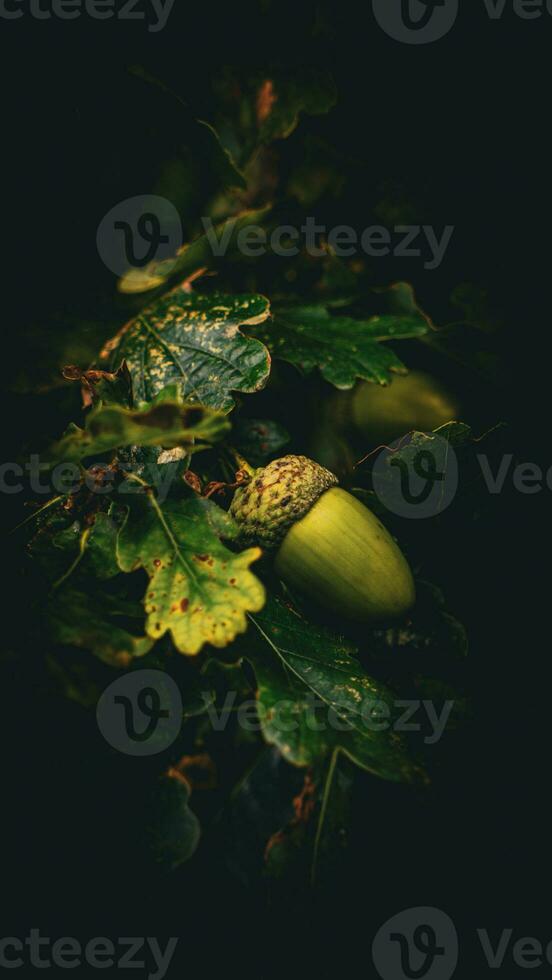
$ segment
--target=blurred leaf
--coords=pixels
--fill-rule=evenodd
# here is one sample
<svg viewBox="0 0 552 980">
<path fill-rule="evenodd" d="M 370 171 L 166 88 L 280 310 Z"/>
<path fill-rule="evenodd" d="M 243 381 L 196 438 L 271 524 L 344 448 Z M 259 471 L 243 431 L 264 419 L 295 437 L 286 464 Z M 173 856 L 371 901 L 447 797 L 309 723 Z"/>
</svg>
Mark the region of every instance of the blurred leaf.
<svg viewBox="0 0 552 980">
<path fill-rule="evenodd" d="M 100 404 L 87 415 L 84 430 L 74 426 L 50 450 L 50 461 L 79 461 L 88 456 L 101 454 L 119 447 L 132 445 L 173 447 L 186 444 L 192 452 L 195 441 L 216 442 L 230 429 L 229 423 L 222 414 L 203 406 L 182 403 L 176 384 L 158 393 L 154 402 L 130 410 L 116 404 L 108 405 Z"/>
<path fill-rule="evenodd" d="M 131 371 L 135 398 L 140 401 L 149 401 L 169 384 L 177 384 L 183 398 L 228 412 L 234 404 L 230 391 L 253 392 L 265 386 L 270 370 L 270 358 L 267 350 L 260 342 L 240 334 L 239 326 L 260 323 L 269 316 L 269 301 L 261 295 L 229 296 L 217 293 L 210 295 L 191 294 L 179 287 L 154 303 L 127 325 L 102 351 L 101 358 L 125 358 Z"/>
<path fill-rule="evenodd" d="M 500 327 L 500 320 L 492 306 L 488 291 L 473 283 L 463 283 L 455 287 L 451 295 L 451 302 L 463 313 L 466 323 L 477 327 L 483 331 L 492 332 Z"/>
<path fill-rule="evenodd" d="M 135 635 L 119 624 L 121 619 L 127 620 L 135 618 L 137 626 L 143 623 L 143 615 L 139 605 L 120 600 L 116 596 L 95 590 L 89 584 L 78 588 L 66 587 L 57 591 L 51 599 L 47 611 L 47 618 L 55 640 L 60 643 L 87 650 L 109 665 L 122 668 L 128 666 L 133 658 L 144 656 L 153 646 L 154 640 L 146 636 Z"/>
<path fill-rule="evenodd" d="M 209 166 L 220 183 L 224 187 L 245 187 L 245 182 L 243 176 L 237 168 L 228 150 L 223 146 L 215 129 L 208 122 L 196 118 L 191 109 L 183 99 L 166 85 L 162 80 L 152 75 L 142 65 L 133 65 L 128 69 L 130 74 L 163 93 L 179 104 L 182 127 L 188 143 L 195 151 L 205 165 Z"/>
<path fill-rule="evenodd" d="M 369 454 L 362 462 L 378 461 L 377 492 L 354 488 L 353 493 L 382 519 L 396 526 L 401 535 L 417 535 L 415 526 L 424 522 L 410 521 L 397 525 L 398 501 L 404 496 L 400 472 L 416 473 L 416 460 L 424 470 L 424 481 L 438 480 L 443 492 L 432 497 L 432 516 L 436 521 L 455 523 L 480 519 L 484 513 L 492 508 L 493 497 L 488 491 L 486 470 L 498 474 L 508 451 L 505 436 L 509 429 L 501 422 L 478 437 L 474 436 L 471 427 L 461 422 L 449 422 L 430 433 L 411 432 L 384 456 Z M 480 462 L 485 459 L 485 471 Z M 442 508 L 442 499 L 448 504 Z M 427 456 L 424 463 L 421 454 Z"/>
<path fill-rule="evenodd" d="M 294 881 L 295 887 L 306 884 L 307 877 L 313 885 L 323 871 L 326 876 L 335 875 L 348 840 L 348 830 L 351 818 L 352 798 L 355 770 L 353 762 L 336 749 L 315 772 L 307 772 L 302 790 L 293 799 L 293 816 L 284 827 L 272 835 L 268 843 L 265 854 L 265 864 L 267 872 L 271 877 L 286 882 L 287 888 Z"/>
<path fill-rule="evenodd" d="M 112 504 L 107 513 L 101 512 L 96 513 L 87 541 L 86 550 L 86 570 L 102 581 L 112 578 L 120 572 L 117 561 L 116 552 L 116 544 L 123 517 L 122 509 Z"/>
<path fill-rule="evenodd" d="M 377 509 L 381 514 L 381 507 L 388 509 L 391 513 L 400 513 L 400 505 L 405 499 L 405 478 L 409 487 L 412 473 L 417 477 L 416 492 L 420 494 L 419 485 L 426 495 L 428 516 L 436 517 L 445 512 L 456 492 L 457 486 L 458 454 L 472 443 L 472 430 L 466 423 L 453 421 L 447 423 L 430 433 L 412 431 L 397 444 L 377 457 L 377 491 L 378 505 Z M 434 486 L 438 486 L 438 492 L 434 492 Z"/>
<path fill-rule="evenodd" d="M 303 142 L 302 151 L 290 176 L 287 183 L 287 193 L 296 198 L 304 208 L 312 208 L 322 195 L 330 195 L 334 198 L 338 197 L 346 181 L 346 160 L 341 152 L 321 138 L 310 135 Z"/>
<path fill-rule="evenodd" d="M 104 688 L 112 681 L 110 668 L 97 659 L 91 658 L 87 660 L 83 658 L 76 659 L 70 650 L 58 650 L 54 653 L 48 653 L 45 660 L 46 666 L 55 692 L 87 709 L 95 708 Z M 98 676 L 97 667 L 103 672 Z M 104 670 L 108 677 L 104 676 Z"/>
<path fill-rule="evenodd" d="M 445 601 L 441 590 L 431 583 L 424 580 L 416 580 L 416 605 L 409 618 L 408 622 L 397 627 L 374 631 L 370 652 L 372 657 L 382 654 L 387 658 L 400 656 L 402 663 L 409 663 L 413 667 L 420 669 L 429 662 L 442 669 L 446 664 L 460 664 L 468 654 L 468 638 L 465 626 L 445 608 Z"/>
<path fill-rule="evenodd" d="M 173 279 L 192 279 L 197 270 L 205 270 L 217 265 L 221 258 L 225 258 L 235 252 L 238 244 L 238 236 L 243 229 L 260 226 L 270 210 L 269 205 L 256 210 L 246 210 L 217 224 L 209 225 L 204 234 L 183 246 L 173 257 L 151 262 L 143 268 L 130 268 L 118 282 L 118 290 L 125 294 L 135 294 L 145 292 L 158 288 Z"/>
<path fill-rule="evenodd" d="M 321 797 L 321 801 L 313 849 L 311 868 L 311 884 L 315 883 L 322 873 L 326 875 L 334 873 L 348 844 L 348 829 L 350 823 L 355 772 L 351 761 L 338 750 L 332 755 L 326 771 Z"/>
<path fill-rule="evenodd" d="M 280 138 L 287 138 L 297 126 L 301 113 L 316 115 L 326 113 L 336 103 L 336 90 L 332 77 L 328 72 L 306 67 L 296 67 L 291 70 L 280 70 L 263 72 L 237 71 L 233 68 L 226 68 L 214 85 L 221 104 L 216 119 L 216 126 L 222 142 L 242 168 L 259 146 Z"/>
<path fill-rule="evenodd" d="M 417 675 L 414 681 L 416 694 L 420 699 L 432 702 L 437 711 L 442 711 L 444 705 L 447 701 L 453 705 L 447 718 L 445 732 L 449 733 L 457 730 L 474 720 L 473 703 L 457 685 L 439 678 Z"/>
<path fill-rule="evenodd" d="M 451 304 L 459 309 L 463 318 L 446 324 L 423 339 L 430 347 L 454 361 L 476 372 L 488 382 L 504 385 L 511 380 L 511 370 L 507 365 L 501 349 L 502 340 L 501 331 L 504 324 L 504 316 L 494 307 L 486 290 L 474 284 L 465 283 L 456 287 L 451 296 Z"/>
<path fill-rule="evenodd" d="M 134 496 L 118 541 L 118 559 L 121 570 L 129 572 L 143 566 L 150 579 L 144 602 L 147 618 L 146 631 L 154 639 L 158 639 L 169 630 L 179 651 L 190 655 L 197 654 L 207 642 L 222 649 L 247 628 L 246 611 L 259 611 L 265 600 L 264 587 L 249 570 L 251 563 L 261 556 L 260 548 L 252 548 L 237 554 L 230 551 L 221 543 L 219 536 L 234 536 L 237 530 L 228 515 L 209 500 L 194 498 L 160 504 L 152 493 Z"/>
<path fill-rule="evenodd" d="M 240 418 L 233 427 L 232 434 L 233 446 L 255 467 L 263 465 L 271 456 L 279 452 L 290 440 L 289 433 L 279 423 L 269 420 Z"/>
<path fill-rule="evenodd" d="M 290 879 L 291 875 L 300 880 L 306 870 L 309 838 L 312 834 L 313 819 L 317 804 L 318 787 L 311 774 L 308 770 L 301 790 L 292 800 L 293 816 L 285 825 L 270 837 L 265 850 L 265 867 L 268 874 L 275 879 Z"/>
<path fill-rule="evenodd" d="M 94 311 L 67 311 L 41 318 L 25 327 L 23 344 L 25 353 L 32 351 L 32 356 L 24 356 L 13 365 L 13 375 L 9 380 L 9 388 L 17 393 L 34 395 L 66 387 L 62 372 L 65 365 L 89 365 L 94 361 L 98 348 L 117 327 L 118 319 L 112 307 L 93 297 Z"/>
<path fill-rule="evenodd" d="M 172 871 L 191 858 L 199 843 L 200 833 L 199 821 L 189 806 L 190 788 L 185 778 L 175 768 L 170 768 L 166 774 L 160 778 L 144 810 L 147 846 L 154 860 L 163 870 Z"/>
<path fill-rule="evenodd" d="M 111 578 L 119 572 L 115 557 L 115 546 L 120 520 L 120 511 L 114 504 L 110 505 L 103 496 L 91 493 L 82 484 L 76 492 L 55 498 L 34 516 L 34 531 L 27 547 L 28 553 L 40 566 L 50 582 L 60 584 L 78 567 L 90 576 L 101 579 Z"/>
</svg>

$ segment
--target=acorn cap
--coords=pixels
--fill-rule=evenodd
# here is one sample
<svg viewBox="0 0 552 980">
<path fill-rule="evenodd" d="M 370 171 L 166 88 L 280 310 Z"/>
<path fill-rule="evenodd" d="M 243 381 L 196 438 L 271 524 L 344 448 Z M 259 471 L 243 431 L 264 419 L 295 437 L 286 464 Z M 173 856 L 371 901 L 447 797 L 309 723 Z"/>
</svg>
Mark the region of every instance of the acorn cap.
<svg viewBox="0 0 552 980">
<path fill-rule="evenodd" d="M 255 471 L 250 481 L 236 491 L 229 511 L 240 527 L 240 539 L 246 544 L 256 544 L 268 550 L 278 548 L 289 528 L 304 517 L 324 492 L 339 482 L 333 473 L 305 456 L 287 455 Z"/>
</svg>

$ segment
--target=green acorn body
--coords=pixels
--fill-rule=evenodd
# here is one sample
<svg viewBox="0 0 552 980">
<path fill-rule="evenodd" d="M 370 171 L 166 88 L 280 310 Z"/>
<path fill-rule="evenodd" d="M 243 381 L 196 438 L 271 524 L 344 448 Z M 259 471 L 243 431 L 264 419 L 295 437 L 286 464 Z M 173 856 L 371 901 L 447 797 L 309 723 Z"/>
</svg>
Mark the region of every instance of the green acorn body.
<svg viewBox="0 0 552 980">
<path fill-rule="evenodd" d="M 459 407 L 454 397 L 436 378 L 422 371 L 412 371 L 406 375 L 396 375 L 388 386 L 380 386 L 361 381 L 351 392 L 337 395 L 332 408 L 332 413 L 343 430 L 352 430 L 364 439 L 374 443 L 385 443 L 397 438 L 412 430 L 428 432 L 458 417 Z"/>
<path fill-rule="evenodd" d="M 238 523 L 243 543 L 258 545 L 273 553 L 275 571 L 288 585 L 333 614 L 352 622 L 378 624 L 392 623 L 404 617 L 415 601 L 414 581 L 407 562 L 394 540 L 376 517 L 353 496 L 336 486 L 338 480 L 330 471 L 303 456 L 286 456 L 255 472 L 250 482 L 237 490 L 231 508 L 231 514 Z"/>
</svg>

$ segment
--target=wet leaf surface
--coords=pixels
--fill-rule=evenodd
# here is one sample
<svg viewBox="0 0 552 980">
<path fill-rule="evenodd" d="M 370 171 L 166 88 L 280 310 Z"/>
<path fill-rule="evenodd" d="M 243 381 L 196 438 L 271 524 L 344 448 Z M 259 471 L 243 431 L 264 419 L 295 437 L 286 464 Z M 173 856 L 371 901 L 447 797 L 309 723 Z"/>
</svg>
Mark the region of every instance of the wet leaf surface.
<svg viewBox="0 0 552 980">
<path fill-rule="evenodd" d="M 355 317 L 334 313 L 321 303 L 310 305 L 288 305 L 274 308 L 274 320 L 250 332 L 266 344 L 273 356 L 290 362 L 308 374 L 318 367 L 325 380 L 340 389 L 349 389 L 360 379 L 379 384 L 387 384 L 393 373 L 407 373 L 404 365 L 386 342 L 425 335 L 428 329 L 428 321 L 415 305 L 411 292 L 405 284 L 398 284 L 388 293 L 390 311 Z"/>
<path fill-rule="evenodd" d="M 134 396 L 137 401 L 149 401 L 170 384 L 176 384 L 184 399 L 228 412 L 234 404 L 231 392 L 254 392 L 265 386 L 270 370 L 270 357 L 263 344 L 240 333 L 240 326 L 262 323 L 269 315 L 269 300 L 259 295 L 191 294 L 179 287 L 154 303 L 128 325 L 104 348 L 101 359 L 114 358 L 118 363 L 125 358 L 132 376 Z"/>
</svg>

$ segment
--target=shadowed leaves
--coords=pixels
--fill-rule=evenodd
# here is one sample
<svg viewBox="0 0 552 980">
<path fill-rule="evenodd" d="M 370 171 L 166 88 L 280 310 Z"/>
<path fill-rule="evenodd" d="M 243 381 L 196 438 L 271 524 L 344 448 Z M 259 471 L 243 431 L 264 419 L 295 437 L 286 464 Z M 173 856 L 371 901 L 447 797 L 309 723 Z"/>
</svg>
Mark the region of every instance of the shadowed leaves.
<svg viewBox="0 0 552 980">
<path fill-rule="evenodd" d="M 337 749 L 349 756 L 356 764 L 380 777 L 397 781 L 416 782 L 424 779 L 424 773 L 410 755 L 402 737 L 393 730 L 392 720 L 395 712 L 393 695 L 383 684 L 367 675 L 354 656 L 355 647 L 323 628 L 309 623 L 279 600 L 271 597 L 263 611 L 251 617 L 257 629 L 246 636 L 246 654 L 254 666 L 259 686 L 259 708 L 264 734 L 268 741 L 277 745 L 288 761 L 300 766 L 313 765 Z"/>
<path fill-rule="evenodd" d="M 124 294 L 138 294 L 156 289 L 178 278 L 190 282 L 206 270 L 216 266 L 218 261 L 232 254 L 237 249 L 239 233 L 244 229 L 261 225 L 270 210 L 268 206 L 256 210 L 246 209 L 235 215 L 208 228 L 205 233 L 182 246 L 175 255 L 165 259 L 152 261 L 142 268 L 130 268 L 118 282 L 118 290 Z"/>
<path fill-rule="evenodd" d="M 422 336 L 428 331 L 428 321 L 415 305 L 410 288 L 403 284 L 397 284 L 388 294 L 390 311 L 383 311 L 364 317 L 354 317 L 333 313 L 324 304 L 282 306 L 274 311 L 274 320 L 251 331 L 258 339 L 263 341 L 275 357 L 288 361 L 308 374 L 318 367 L 325 379 L 339 389 L 349 389 L 360 379 L 380 384 L 388 384 L 392 373 L 407 373 L 394 351 L 384 342 Z M 401 297 L 401 305 L 396 309 L 396 299 Z"/>
</svg>

